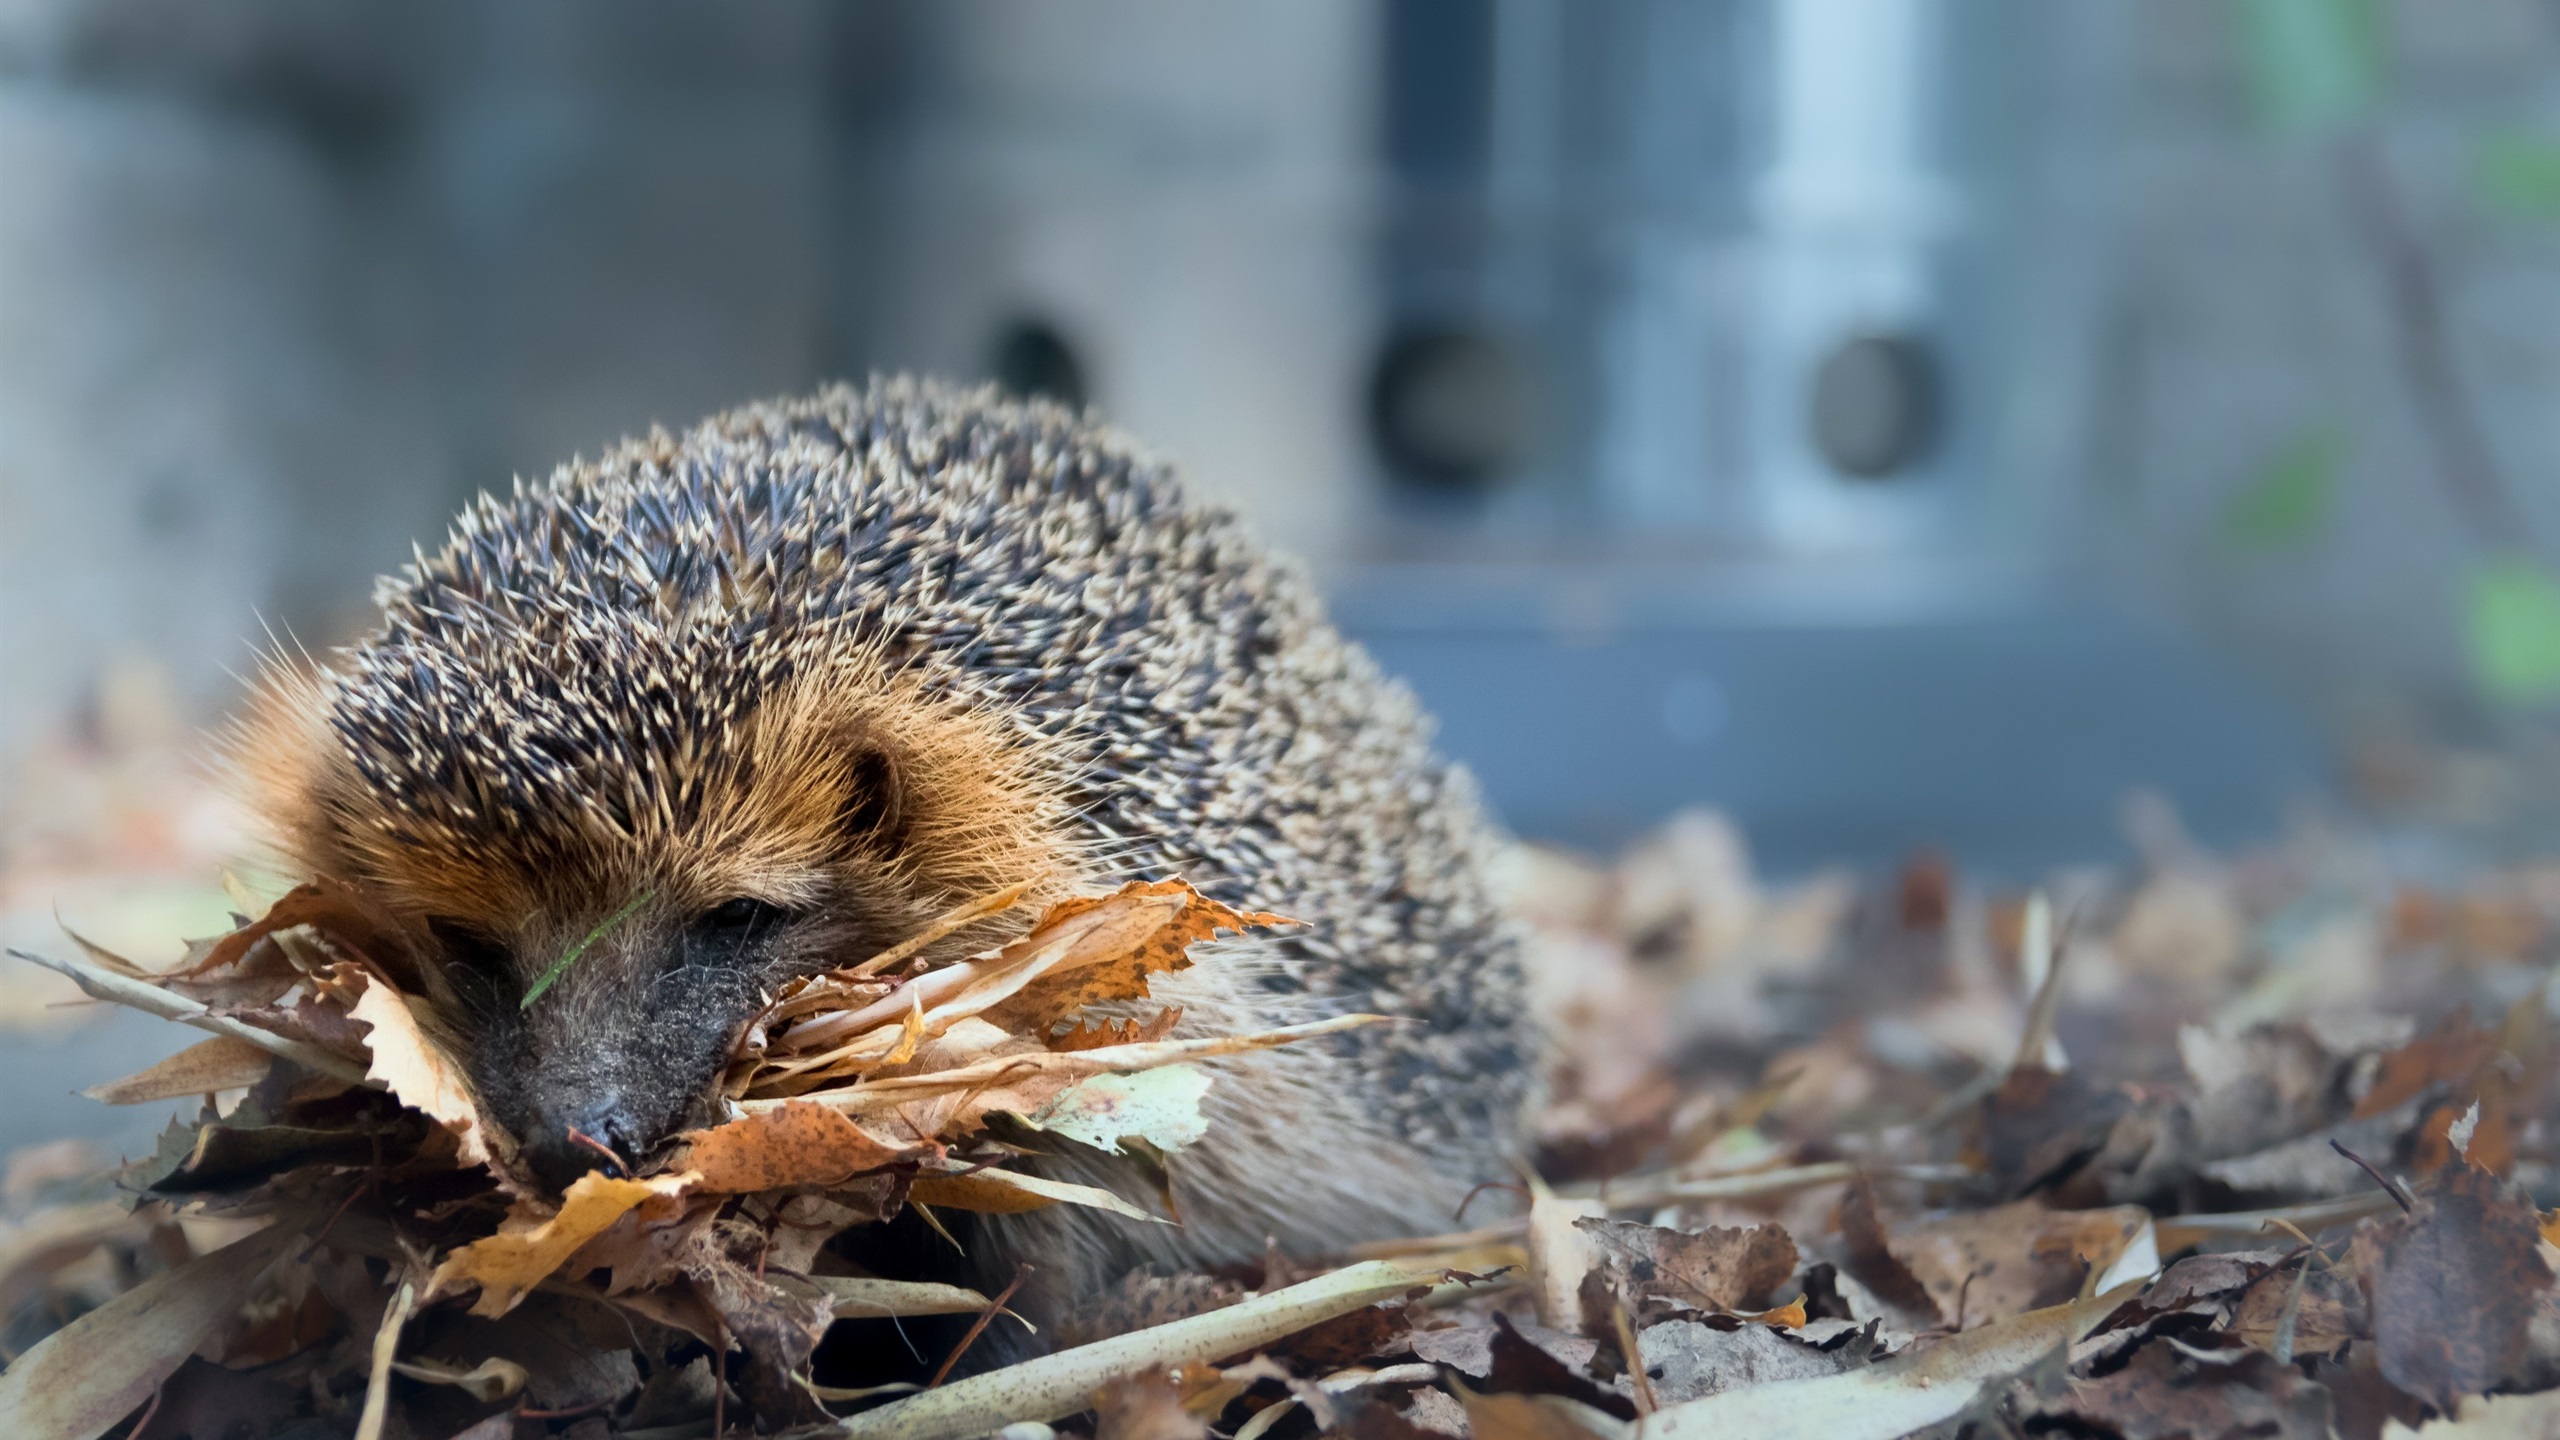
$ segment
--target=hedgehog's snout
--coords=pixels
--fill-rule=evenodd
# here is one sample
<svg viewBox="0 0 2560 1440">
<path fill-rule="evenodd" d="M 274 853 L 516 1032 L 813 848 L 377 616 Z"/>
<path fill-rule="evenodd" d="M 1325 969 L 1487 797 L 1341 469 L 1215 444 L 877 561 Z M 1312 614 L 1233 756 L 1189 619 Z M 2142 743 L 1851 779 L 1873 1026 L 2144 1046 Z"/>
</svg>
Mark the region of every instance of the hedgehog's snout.
<svg viewBox="0 0 2560 1440">
<path fill-rule="evenodd" d="M 655 1138 L 618 1091 L 571 1104 L 537 1104 L 537 1115 L 522 1143 L 522 1160 L 544 1186 L 560 1193 L 584 1175 L 599 1168 L 615 1174 L 627 1174 L 632 1160 L 647 1151 Z"/>
</svg>

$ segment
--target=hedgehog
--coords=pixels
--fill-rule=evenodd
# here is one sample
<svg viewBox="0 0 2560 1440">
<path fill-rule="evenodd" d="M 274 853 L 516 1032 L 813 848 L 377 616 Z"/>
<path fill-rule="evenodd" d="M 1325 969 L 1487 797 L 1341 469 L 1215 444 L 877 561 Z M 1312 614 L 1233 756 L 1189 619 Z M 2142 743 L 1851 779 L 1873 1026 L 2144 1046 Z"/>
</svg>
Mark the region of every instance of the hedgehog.
<svg viewBox="0 0 2560 1440">
<path fill-rule="evenodd" d="M 1170 469 L 1109 428 L 1055 405 L 906 379 L 718 414 L 679 438 L 660 430 L 468 506 L 441 547 L 379 582 L 375 628 L 324 660 L 273 655 L 232 738 L 236 771 L 285 864 L 351 886 L 413 938 L 402 975 L 522 1172 L 555 1189 L 612 1160 L 637 1165 L 720 1112 L 716 1081 L 740 1034 L 783 983 L 877 953 L 962 902 L 1012 885 L 1059 897 L 1129 877 L 1182 875 L 1208 896 L 1303 922 L 1219 947 L 1216 961 L 1159 980 L 1185 1034 L 1232 1034 L 1358 1011 L 1397 1019 L 1311 1045 L 1218 1062 L 1205 1135 L 1171 1167 L 1178 1228 L 1054 1210 L 984 1220 L 974 1264 L 1037 1263 L 1054 1304 L 1142 1265 L 1195 1265 L 1441 1229 L 1473 1185 L 1505 1176 L 1539 1065 L 1517 940 L 1488 891 L 1487 867 L 1500 841 L 1466 772 L 1438 757 L 1417 701 L 1329 623 L 1306 574 L 1260 547 L 1230 512 L 1189 501 Z M 1070 1178 L 1129 1187 L 1099 1153 L 1034 1161 Z M 976 926 L 927 952 L 952 959 L 1005 937 Z M 536 1005 L 524 998 L 551 961 L 583 945 Z"/>
</svg>

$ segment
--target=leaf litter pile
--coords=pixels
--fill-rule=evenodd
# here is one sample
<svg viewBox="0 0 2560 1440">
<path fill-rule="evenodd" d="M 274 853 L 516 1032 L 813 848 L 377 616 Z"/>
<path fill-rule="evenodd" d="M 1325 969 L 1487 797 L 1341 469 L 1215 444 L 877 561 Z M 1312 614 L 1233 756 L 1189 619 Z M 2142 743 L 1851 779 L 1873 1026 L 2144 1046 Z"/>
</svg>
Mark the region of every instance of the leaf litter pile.
<svg viewBox="0 0 2560 1440">
<path fill-rule="evenodd" d="M 157 976 L 105 955 L 54 961 L 96 994 L 216 1032 L 198 1047 L 93 1093 L 116 1104 L 208 1095 L 154 1156 L 102 1179 L 63 1145 L 20 1152 L 0 1189 L 0 1428 L 13 1437 L 699 1437 L 718 1433 L 1099 1440 L 1774 1437 L 2478 1437 L 2560 1434 L 2560 1218 L 2553 1117 L 2560 866 L 2463 864 L 2326 831 L 2229 863 L 2196 852 L 2156 813 L 2137 829 L 2143 863 L 2006 893 L 1923 856 L 1892 877 L 1762 884 L 1730 826 L 1694 813 L 1604 866 L 1524 848 L 1505 879 L 1531 935 L 1535 1000 L 1555 1040 L 1548 1095 L 1522 1156 L 1439 1235 L 1185 1274 L 1134 1272 L 1040 1343 L 1049 1353 L 977 1373 L 952 1362 L 1017 1317 L 998 1294 L 866 1275 L 841 1236 L 891 1222 L 940 1244 L 938 1212 L 1084 1205 L 1123 1225 L 1173 1224 L 1183 1148 L 1203 1134 L 1204 1061 L 1367 1022 L 1358 1016 L 1251 1036 L 1174 1040 L 1147 977 L 1192 963 L 1187 946 L 1265 924 L 1165 881 L 1051 907 L 1012 945 L 934 969 L 894 952 L 793 987 L 746 1036 L 724 1080 L 732 1119 L 689 1136 L 653 1174 L 600 1169 L 555 1202 L 516 1182 L 502 1137 L 365 952 L 382 938 L 350 896 L 308 886 Z M 1128 1195 L 1032 1177 L 1014 1158 L 1073 1146 L 1120 1152 L 1157 1183 Z M 836 1374 L 838 1325 L 917 1363 L 896 1383 Z M 1001 895 L 949 917 L 954 929 L 1016 906 Z"/>
</svg>

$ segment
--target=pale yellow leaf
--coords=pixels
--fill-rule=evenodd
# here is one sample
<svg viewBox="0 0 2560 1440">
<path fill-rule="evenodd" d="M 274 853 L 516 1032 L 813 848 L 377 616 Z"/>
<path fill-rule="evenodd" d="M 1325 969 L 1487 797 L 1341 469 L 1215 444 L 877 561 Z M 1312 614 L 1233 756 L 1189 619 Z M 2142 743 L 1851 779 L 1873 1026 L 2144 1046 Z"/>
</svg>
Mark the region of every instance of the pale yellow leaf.
<svg viewBox="0 0 2560 1440">
<path fill-rule="evenodd" d="M 406 1105 L 427 1115 L 452 1131 L 459 1143 L 458 1161 L 463 1167 L 488 1163 L 487 1128 L 457 1064 L 423 1033 L 405 997 L 379 980 L 367 980 L 351 1011 L 351 1018 L 370 1027 L 366 1041 L 371 1057 L 367 1075 Z"/>
<path fill-rule="evenodd" d="M 591 1171 L 570 1185 L 556 1213 L 521 1228 L 508 1229 L 455 1251 L 437 1267 L 427 1290 L 431 1297 L 475 1286 L 482 1292 L 471 1313 L 493 1318 L 506 1314 L 535 1286 L 558 1270 L 574 1253 L 632 1209 L 653 1198 L 679 1196 L 695 1177 L 685 1173 L 642 1180 L 620 1179 Z"/>
</svg>

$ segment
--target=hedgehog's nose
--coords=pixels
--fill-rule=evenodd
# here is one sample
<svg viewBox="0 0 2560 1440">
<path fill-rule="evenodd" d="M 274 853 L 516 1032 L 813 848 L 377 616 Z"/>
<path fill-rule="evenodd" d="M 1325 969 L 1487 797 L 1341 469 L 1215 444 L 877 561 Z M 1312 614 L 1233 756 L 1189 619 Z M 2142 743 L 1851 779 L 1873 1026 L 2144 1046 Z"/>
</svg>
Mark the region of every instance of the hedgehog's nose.
<svg viewBox="0 0 2560 1440">
<path fill-rule="evenodd" d="M 618 1175 L 627 1173 L 631 1161 L 638 1154 L 639 1127 L 625 1108 L 615 1101 L 571 1107 L 545 1107 L 533 1134 L 524 1137 L 523 1158 L 538 1180 L 554 1191 L 564 1191 L 581 1176 L 599 1169 Z"/>
</svg>

